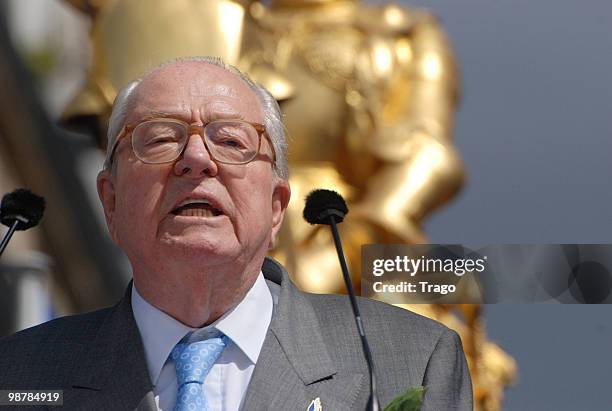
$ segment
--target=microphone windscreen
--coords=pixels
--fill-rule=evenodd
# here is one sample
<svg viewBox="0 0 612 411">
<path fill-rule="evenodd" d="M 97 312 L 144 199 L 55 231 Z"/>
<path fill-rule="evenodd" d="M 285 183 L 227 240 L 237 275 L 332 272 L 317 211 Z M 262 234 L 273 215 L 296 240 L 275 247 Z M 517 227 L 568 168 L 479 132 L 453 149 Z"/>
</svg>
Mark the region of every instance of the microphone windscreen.
<svg viewBox="0 0 612 411">
<path fill-rule="evenodd" d="M 334 215 L 340 222 L 348 212 L 348 208 L 345 201 L 340 194 L 332 190 L 318 189 L 309 193 L 306 199 L 306 204 L 303 212 L 303 216 L 306 221 L 311 224 L 329 224 L 326 220 L 330 215 Z"/>
<path fill-rule="evenodd" d="M 44 198 L 37 195 L 26 189 L 18 189 L 3 196 L 0 206 L 0 222 L 10 227 L 15 220 L 19 220 L 16 230 L 25 230 L 38 224 L 42 218 L 45 207 L 45 202 Z"/>
</svg>

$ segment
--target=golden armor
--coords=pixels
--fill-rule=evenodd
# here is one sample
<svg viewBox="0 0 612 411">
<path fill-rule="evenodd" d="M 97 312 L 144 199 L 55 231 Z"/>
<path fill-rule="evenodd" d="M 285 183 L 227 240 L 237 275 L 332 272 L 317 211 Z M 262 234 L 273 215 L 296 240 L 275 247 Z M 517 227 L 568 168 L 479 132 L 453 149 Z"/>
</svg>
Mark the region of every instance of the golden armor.
<svg viewBox="0 0 612 411">
<path fill-rule="evenodd" d="M 251 75 L 281 102 L 290 143 L 291 200 L 275 256 L 284 263 L 301 288 L 315 292 L 342 292 L 344 287 L 330 233 L 306 224 L 301 216 L 305 195 L 314 188 L 331 188 L 341 193 L 349 203 L 350 212 L 341 228 L 345 250 L 353 275 L 360 272 L 360 245 L 371 243 L 422 243 L 428 241 L 420 226 L 429 213 L 456 195 L 464 180 L 463 165 L 452 143 L 453 118 L 459 97 L 458 73 L 452 49 L 436 18 L 427 12 L 394 5 L 366 5 L 344 0 L 274 0 L 267 6 L 257 2 L 220 0 L 70 0 L 71 4 L 94 17 L 92 30 L 93 62 L 87 86 L 67 109 L 66 118 L 93 115 L 105 121 L 118 87 L 166 59 L 188 55 L 217 55 Z M 410 309 L 439 320 L 461 333 L 473 377 L 476 410 L 500 410 L 504 387 L 513 381 L 517 369 L 513 360 L 485 337 L 480 306 L 409 305 Z"/>
</svg>

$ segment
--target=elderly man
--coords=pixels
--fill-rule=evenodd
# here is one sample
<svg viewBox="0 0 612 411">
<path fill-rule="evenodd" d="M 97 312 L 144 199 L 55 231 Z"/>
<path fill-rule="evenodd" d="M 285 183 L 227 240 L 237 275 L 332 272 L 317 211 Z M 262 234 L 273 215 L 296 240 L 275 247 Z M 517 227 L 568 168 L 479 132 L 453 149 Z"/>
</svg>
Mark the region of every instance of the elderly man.
<svg viewBox="0 0 612 411">
<path fill-rule="evenodd" d="M 273 245 L 290 197 L 283 126 L 278 106 L 271 95 L 236 70 L 213 58 L 188 58 L 165 64 L 125 87 L 117 97 L 110 122 L 108 151 L 104 170 L 98 175 L 98 190 L 112 239 L 124 250 L 131 262 L 134 280 L 117 306 L 88 314 L 61 318 L 6 338 L 0 342 L 0 389 L 63 389 L 65 409 L 102 410 L 308 410 L 364 410 L 369 396 L 369 376 L 347 297 L 305 294 L 296 289 L 280 265 L 265 256 Z M 410 387 L 427 387 L 422 410 L 471 410 L 471 384 L 460 341 L 454 332 L 426 318 L 373 301 L 359 301 L 376 366 L 379 396 L 382 406 Z"/>
</svg>

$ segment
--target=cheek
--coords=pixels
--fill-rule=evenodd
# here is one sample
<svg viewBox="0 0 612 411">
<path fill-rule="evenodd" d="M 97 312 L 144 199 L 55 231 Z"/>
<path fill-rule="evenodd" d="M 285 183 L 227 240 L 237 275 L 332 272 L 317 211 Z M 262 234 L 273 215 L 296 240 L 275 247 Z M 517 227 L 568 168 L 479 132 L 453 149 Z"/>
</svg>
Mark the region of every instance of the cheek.
<svg viewBox="0 0 612 411">
<path fill-rule="evenodd" d="M 156 175 L 143 176 L 138 174 L 133 176 L 128 176 L 122 181 L 130 183 L 121 185 L 117 201 L 118 224 L 117 229 L 124 239 L 129 238 L 133 240 L 144 237 L 145 238 L 155 234 L 159 220 L 159 211 L 162 198 L 164 185 Z"/>
<path fill-rule="evenodd" d="M 248 179 L 239 187 L 232 187 L 235 194 L 235 203 L 238 219 L 237 221 L 239 234 L 243 230 L 255 235 L 259 232 L 265 232 L 271 226 L 272 212 L 272 203 L 271 205 L 272 189 L 268 179 L 263 178 L 257 179 Z M 262 179 L 265 183 L 261 183 Z"/>
</svg>

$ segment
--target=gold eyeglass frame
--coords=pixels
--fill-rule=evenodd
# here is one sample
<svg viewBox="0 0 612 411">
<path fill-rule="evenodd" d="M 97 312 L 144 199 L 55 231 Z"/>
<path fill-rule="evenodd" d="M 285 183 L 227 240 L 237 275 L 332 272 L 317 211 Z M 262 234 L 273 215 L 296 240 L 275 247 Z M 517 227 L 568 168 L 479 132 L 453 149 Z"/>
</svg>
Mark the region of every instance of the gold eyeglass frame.
<svg viewBox="0 0 612 411">
<path fill-rule="evenodd" d="M 113 159 L 118 146 L 122 138 L 129 133 L 131 136 L 130 140 L 132 151 L 139 160 L 146 164 L 163 164 L 172 162 L 179 158 L 187 146 L 188 138 L 196 129 L 201 137 L 209 154 L 214 161 L 224 164 L 237 165 L 247 164 L 251 162 L 260 154 L 262 137 L 267 135 L 272 151 L 272 164 L 276 164 L 276 155 L 274 147 L 269 137 L 263 124 L 250 122 L 240 119 L 222 119 L 210 121 L 202 125 L 194 125 L 178 119 L 161 117 L 159 118 L 152 118 L 136 122 L 129 125 L 125 125 L 120 131 L 111 151 L 108 162 L 109 166 L 112 165 Z M 257 149 L 254 154 L 249 160 L 237 163 L 235 162 L 229 162 L 217 159 L 213 154 L 206 140 L 205 128 L 209 125 L 215 123 L 221 123 L 224 122 L 238 122 L 248 124 L 254 128 L 258 135 L 258 142 Z M 183 147 L 177 151 L 177 155 L 170 160 L 159 162 L 152 162 L 142 159 L 136 152 L 134 148 L 133 131 L 139 126 L 147 123 L 158 121 L 178 124 L 185 127 L 187 134 Z"/>
</svg>

